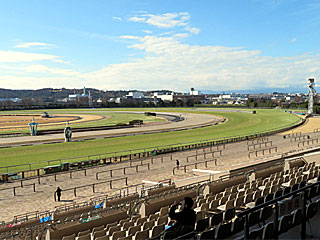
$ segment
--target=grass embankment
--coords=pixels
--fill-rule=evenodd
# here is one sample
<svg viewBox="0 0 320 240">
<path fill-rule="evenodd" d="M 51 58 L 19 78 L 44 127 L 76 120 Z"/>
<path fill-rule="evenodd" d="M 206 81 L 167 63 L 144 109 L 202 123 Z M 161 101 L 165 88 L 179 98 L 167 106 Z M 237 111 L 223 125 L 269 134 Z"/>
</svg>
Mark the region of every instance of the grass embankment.
<svg viewBox="0 0 320 240">
<path fill-rule="evenodd" d="M 223 124 L 202 128 L 180 131 L 123 137 L 104 139 L 92 140 L 88 141 L 29 146 L 0 149 L 0 166 L 4 166 L 59 159 L 107 153 L 112 152 L 123 151 L 140 148 L 150 148 L 156 146 L 189 142 L 194 142 L 209 139 L 240 135 L 246 135 L 258 132 L 265 131 L 275 128 L 286 127 L 294 124 L 300 121 L 298 117 L 288 113 L 278 110 L 257 110 L 257 114 L 233 112 L 216 112 L 212 111 L 208 112 L 184 109 L 174 110 L 165 109 L 162 111 L 175 111 L 219 115 L 229 120 Z M 28 168 L 26 167 L 18 167 L 8 171 L 11 172 Z M 47 164 L 36 164 L 33 168 L 43 167 Z M 57 163 L 50 163 L 50 165 L 59 164 Z M 78 158 L 73 161 L 79 161 Z M 68 160 L 70 163 L 72 160 Z"/>
</svg>

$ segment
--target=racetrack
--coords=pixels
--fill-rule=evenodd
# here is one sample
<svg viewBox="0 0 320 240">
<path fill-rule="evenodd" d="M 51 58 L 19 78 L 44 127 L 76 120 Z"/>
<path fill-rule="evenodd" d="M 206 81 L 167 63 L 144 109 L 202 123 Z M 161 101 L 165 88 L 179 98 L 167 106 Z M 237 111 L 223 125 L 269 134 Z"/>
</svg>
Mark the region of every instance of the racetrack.
<svg viewBox="0 0 320 240">
<path fill-rule="evenodd" d="M 73 139 L 87 139 L 98 138 L 99 136 L 108 137 L 130 136 L 148 133 L 156 133 L 170 131 L 175 131 L 195 128 L 213 125 L 223 121 L 222 117 L 212 115 L 191 113 L 171 113 L 161 112 L 160 114 L 173 115 L 177 117 L 181 117 L 185 120 L 176 122 L 164 122 L 167 124 L 147 125 L 143 125 L 138 127 L 130 128 L 123 128 L 106 130 L 96 131 L 79 132 L 73 133 Z M 64 133 L 58 134 L 52 134 L 36 136 L 10 137 L 12 138 L 0 138 L 0 146 L 15 146 L 23 144 L 23 145 L 28 144 L 40 142 L 43 143 L 60 141 L 64 141 Z M 138 112 L 130 112 L 135 114 Z"/>
</svg>

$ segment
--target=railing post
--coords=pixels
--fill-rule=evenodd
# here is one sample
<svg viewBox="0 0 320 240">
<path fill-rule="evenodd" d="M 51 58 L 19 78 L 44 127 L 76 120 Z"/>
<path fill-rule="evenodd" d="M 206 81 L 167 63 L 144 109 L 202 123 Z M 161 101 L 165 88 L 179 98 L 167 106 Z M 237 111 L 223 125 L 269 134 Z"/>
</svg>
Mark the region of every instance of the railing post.
<svg viewBox="0 0 320 240">
<path fill-rule="evenodd" d="M 110 182 L 110 189 L 112 189 L 112 180 L 108 181 Z"/>
<path fill-rule="evenodd" d="M 249 238 L 249 226 L 250 228 L 249 224 L 248 215 L 245 215 L 244 218 L 245 218 L 244 221 L 245 219 L 244 224 L 244 235 L 246 240 L 250 239 Z"/>
<path fill-rule="evenodd" d="M 110 173 L 110 177 L 113 177 L 112 170 L 111 168 Z"/>
<path fill-rule="evenodd" d="M 21 184 L 22 189 L 23 187 L 23 180 L 21 180 L 20 182 Z"/>
<path fill-rule="evenodd" d="M 304 191 L 303 196 L 302 211 L 301 228 L 301 239 L 306 239 L 306 224 L 307 220 L 306 213 L 307 197 L 307 195 L 308 191 Z"/>
<path fill-rule="evenodd" d="M 276 239 L 274 240 L 278 239 L 278 226 L 279 210 L 279 205 L 277 201 L 275 204 L 274 212 L 273 227 L 273 239 Z"/>
<path fill-rule="evenodd" d="M 40 176 L 38 176 L 38 184 L 42 184 L 40 182 Z"/>
<path fill-rule="evenodd" d="M 74 189 L 74 195 L 76 198 L 76 186 Z"/>
<path fill-rule="evenodd" d="M 92 185 L 93 189 L 93 193 L 95 193 L 95 184 Z"/>
<path fill-rule="evenodd" d="M 56 174 L 54 174 L 54 180 L 57 181 L 56 176 Z"/>
<path fill-rule="evenodd" d="M 16 196 L 16 192 L 15 188 L 17 187 L 13 187 L 13 192 L 15 197 Z"/>
<path fill-rule="evenodd" d="M 34 184 L 33 182 L 33 189 L 35 193 L 36 191 L 35 182 Z"/>
<path fill-rule="evenodd" d="M 88 175 L 86 173 L 86 169 L 84 169 L 84 176 Z"/>
<path fill-rule="evenodd" d="M 72 179 L 72 171 L 70 171 L 70 179 Z"/>
</svg>

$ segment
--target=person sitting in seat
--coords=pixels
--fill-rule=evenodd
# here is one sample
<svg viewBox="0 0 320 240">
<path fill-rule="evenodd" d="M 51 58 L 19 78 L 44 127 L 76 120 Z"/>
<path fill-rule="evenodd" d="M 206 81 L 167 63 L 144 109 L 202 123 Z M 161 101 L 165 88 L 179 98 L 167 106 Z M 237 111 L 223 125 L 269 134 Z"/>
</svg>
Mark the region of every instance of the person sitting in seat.
<svg viewBox="0 0 320 240">
<path fill-rule="evenodd" d="M 163 239 L 173 239 L 193 231 L 195 227 L 196 218 L 196 214 L 192 207 L 194 203 L 191 197 L 185 197 L 183 201 L 181 203 L 175 201 L 169 212 L 169 216 L 172 220 L 176 220 L 173 226 L 166 230 L 163 236 Z M 180 212 L 176 212 L 176 208 L 180 205 L 182 206 L 182 210 Z"/>
</svg>

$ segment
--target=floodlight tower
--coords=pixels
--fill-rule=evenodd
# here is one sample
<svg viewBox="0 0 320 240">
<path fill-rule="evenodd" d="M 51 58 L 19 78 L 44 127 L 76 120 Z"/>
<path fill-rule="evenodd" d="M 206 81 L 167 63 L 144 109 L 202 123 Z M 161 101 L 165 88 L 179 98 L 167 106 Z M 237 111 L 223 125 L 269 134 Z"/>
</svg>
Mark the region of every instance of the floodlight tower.
<svg viewBox="0 0 320 240">
<path fill-rule="evenodd" d="M 308 94 L 309 94 L 308 109 L 308 116 L 311 116 L 313 113 L 314 97 L 316 93 L 315 89 L 314 86 L 315 88 L 314 78 L 309 78 L 308 81 L 308 85 L 309 89 Z"/>
</svg>

